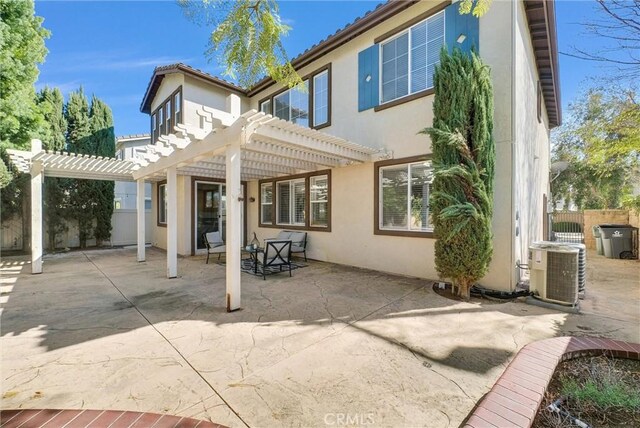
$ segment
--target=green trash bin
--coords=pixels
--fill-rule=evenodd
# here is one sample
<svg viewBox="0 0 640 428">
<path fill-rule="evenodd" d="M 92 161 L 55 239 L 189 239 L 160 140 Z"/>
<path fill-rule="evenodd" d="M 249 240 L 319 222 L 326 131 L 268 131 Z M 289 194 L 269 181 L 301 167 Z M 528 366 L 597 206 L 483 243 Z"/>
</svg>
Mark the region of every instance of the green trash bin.
<svg viewBox="0 0 640 428">
<path fill-rule="evenodd" d="M 604 255 L 604 253 L 602 239 L 600 227 L 598 225 L 594 225 L 592 228 L 592 233 L 596 243 L 596 248 L 598 256 L 599 255 Z"/>
<path fill-rule="evenodd" d="M 620 225 L 602 224 L 604 225 L 599 225 L 600 229 L 604 254 L 607 258 L 618 259 L 630 252 L 633 253 L 632 236 L 634 228 L 629 225 Z"/>
</svg>

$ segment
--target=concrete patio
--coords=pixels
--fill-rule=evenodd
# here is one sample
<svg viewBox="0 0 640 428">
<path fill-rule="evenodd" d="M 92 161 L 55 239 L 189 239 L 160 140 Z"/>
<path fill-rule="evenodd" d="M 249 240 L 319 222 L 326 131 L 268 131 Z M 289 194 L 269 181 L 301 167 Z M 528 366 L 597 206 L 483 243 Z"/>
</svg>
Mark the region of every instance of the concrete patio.
<svg viewBox="0 0 640 428">
<path fill-rule="evenodd" d="M 119 249 L 68 253 L 45 258 L 44 274 L 32 276 L 26 258 L 4 258 L 1 266 L 2 280 L 1 352 L 2 408 L 82 408 L 148 411 L 206 419 L 233 427 L 314 426 L 340 426 L 349 425 L 446 427 L 459 425 L 520 348 L 531 341 L 561 335 L 586 334 L 640 342 L 640 276 L 637 261 L 606 261 L 590 253 L 588 293 L 583 314 L 572 315 L 521 303 L 465 303 L 448 300 L 432 292 L 432 282 L 318 262 L 293 272 L 293 279 L 284 274 L 263 279 L 242 273 L 242 311 L 225 312 L 225 267 L 215 264 L 205 265 L 203 257 L 179 258 L 179 279 L 166 279 L 165 252 L 149 250 L 146 263 L 137 263 L 135 251 Z"/>
</svg>

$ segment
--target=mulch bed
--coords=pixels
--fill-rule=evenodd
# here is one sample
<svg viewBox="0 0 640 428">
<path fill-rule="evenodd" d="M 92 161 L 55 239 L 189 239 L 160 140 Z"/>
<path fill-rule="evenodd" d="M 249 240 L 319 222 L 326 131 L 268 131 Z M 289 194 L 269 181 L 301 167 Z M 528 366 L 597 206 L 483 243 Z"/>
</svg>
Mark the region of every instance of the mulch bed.
<svg viewBox="0 0 640 428">
<path fill-rule="evenodd" d="M 433 291 L 437 294 L 448 299 L 459 301 L 466 301 L 452 292 L 452 287 L 450 283 L 445 284 L 445 288 L 440 288 L 438 281 L 433 284 Z M 508 302 L 509 300 L 492 299 L 472 296 L 468 302 L 474 303 L 493 304 L 499 304 Z"/>
<path fill-rule="evenodd" d="M 548 388 L 533 425 L 534 428 L 548 428 L 571 427 L 579 426 L 572 422 L 565 416 L 561 416 L 548 410 L 547 407 L 558 399 L 563 398 L 561 407 L 572 416 L 592 427 L 640 427 L 640 406 L 634 408 L 615 406 L 611 405 L 607 406 L 598 405 L 592 401 L 587 399 L 580 400 L 563 396 L 563 385 L 572 380 L 583 386 L 588 381 L 601 385 L 602 379 L 611 379 L 617 384 L 622 385 L 630 391 L 640 392 L 640 360 L 616 359 L 605 357 L 583 357 L 568 360 L 559 364 Z"/>
</svg>

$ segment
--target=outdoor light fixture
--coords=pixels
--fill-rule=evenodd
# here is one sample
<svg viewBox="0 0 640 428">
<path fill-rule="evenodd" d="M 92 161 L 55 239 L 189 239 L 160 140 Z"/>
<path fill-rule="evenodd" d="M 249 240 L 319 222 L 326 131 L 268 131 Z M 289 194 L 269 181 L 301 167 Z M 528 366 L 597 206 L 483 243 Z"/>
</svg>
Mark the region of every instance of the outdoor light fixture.
<svg viewBox="0 0 640 428">
<path fill-rule="evenodd" d="M 456 38 L 457 43 L 462 44 L 466 39 L 466 35 L 464 34 L 460 34 L 457 39 Z"/>
<path fill-rule="evenodd" d="M 249 202 L 253 203 L 253 201 L 254 203 L 256 199 L 255 198 L 255 197 L 250 197 L 249 200 Z"/>
</svg>

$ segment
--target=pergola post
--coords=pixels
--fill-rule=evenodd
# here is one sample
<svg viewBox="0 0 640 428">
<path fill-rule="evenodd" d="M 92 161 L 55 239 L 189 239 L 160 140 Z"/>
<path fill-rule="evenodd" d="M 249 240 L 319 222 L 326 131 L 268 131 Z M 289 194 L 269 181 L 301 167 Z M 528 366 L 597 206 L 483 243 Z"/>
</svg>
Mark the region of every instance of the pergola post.
<svg viewBox="0 0 640 428">
<path fill-rule="evenodd" d="M 137 180 L 137 203 L 136 207 L 137 211 L 137 262 L 145 262 L 145 246 L 146 242 L 145 229 L 146 228 L 145 221 L 145 180 L 143 178 Z"/>
<path fill-rule="evenodd" d="M 167 202 L 167 278 L 173 278 L 177 277 L 177 220 L 177 175 L 176 166 L 167 167 L 167 196 L 166 194 Z"/>
<path fill-rule="evenodd" d="M 32 274 L 37 274 L 42 273 L 43 239 L 43 180 L 44 170 L 42 162 L 37 161 L 31 163 L 30 174 L 31 172 L 31 258 Z M 31 141 L 31 151 L 34 156 L 42 151 L 42 142 L 35 139 Z"/>
<path fill-rule="evenodd" d="M 225 151 L 226 163 L 226 277 L 226 296 L 227 311 L 231 312 L 241 308 L 241 272 L 242 220 L 243 198 L 241 183 L 241 139 L 235 138 L 227 146 Z M 226 102 L 227 111 L 234 116 L 240 116 L 241 105 L 239 96 L 232 94 L 227 97 Z M 245 137 L 245 133 L 241 132 L 241 138 Z"/>
<path fill-rule="evenodd" d="M 226 229 L 226 281 L 227 311 L 233 311 L 239 309 L 241 305 L 241 231 L 242 217 L 241 219 L 243 199 L 241 184 L 241 152 L 240 141 L 236 140 L 227 146 L 226 151 L 226 212 L 227 216 Z"/>
</svg>

